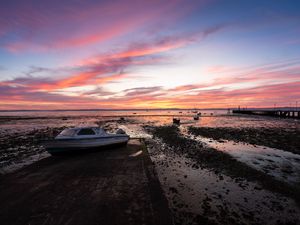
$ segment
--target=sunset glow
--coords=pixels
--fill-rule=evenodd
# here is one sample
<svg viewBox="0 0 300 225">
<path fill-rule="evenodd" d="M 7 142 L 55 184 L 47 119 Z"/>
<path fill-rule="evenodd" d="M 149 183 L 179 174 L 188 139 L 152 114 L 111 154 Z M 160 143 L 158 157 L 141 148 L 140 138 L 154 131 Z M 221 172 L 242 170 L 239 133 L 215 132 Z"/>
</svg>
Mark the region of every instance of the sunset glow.
<svg viewBox="0 0 300 225">
<path fill-rule="evenodd" d="M 186 1 L 181 0 L 161 1 L 137 1 L 133 0 L 113 1 L 83 1 L 79 0 L 57 1 L 14 0 L 0 2 L 0 110 L 29 109 L 86 109 L 97 108 L 101 109 L 146 108 L 224 108 L 240 106 L 257 107 L 289 106 L 300 100 L 300 1 L 212 1 L 208 0 Z"/>
</svg>

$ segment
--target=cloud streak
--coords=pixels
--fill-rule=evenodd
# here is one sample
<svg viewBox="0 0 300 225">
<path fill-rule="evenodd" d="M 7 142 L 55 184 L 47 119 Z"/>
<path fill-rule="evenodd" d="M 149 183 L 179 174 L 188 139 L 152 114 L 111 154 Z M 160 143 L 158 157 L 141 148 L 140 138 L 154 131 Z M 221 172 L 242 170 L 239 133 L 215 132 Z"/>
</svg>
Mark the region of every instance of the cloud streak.
<svg viewBox="0 0 300 225">
<path fill-rule="evenodd" d="M 74 66 L 74 68 L 69 68 L 70 71 L 76 71 L 73 73 L 68 75 L 64 78 L 43 78 L 34 76 L 35 73 L 45 72 L 51 77 L 51 73 L 56 73 L 59 69 L 54 70 L 38 67 L 31 67 L 26 77 L 20 77 L 12 80 L 4 81 L 7 85 L 25 86 L 40 90 L 49 91 L 66 88 L 86 85 L 91 83 L 94 84 L 102 84 L 122 79 L 130 75 L 123 72 L 123 71 L 132 66 L 136 66 L 156 64 L 161 62 L 164 63 L 168 59 L 157 55 L 186 45 L 191 43 L 191 38 L 177 37 L 176 36 L 172 38 L 170 37 L 162 38 L 151 43 L 136 43 L 131 45 L 122 51 L 108 54 L 103 54 L 91 57 L 80 62 L 78 66 Z M 66 73 L 69 70 L 65 69 Z"/>
</svg>

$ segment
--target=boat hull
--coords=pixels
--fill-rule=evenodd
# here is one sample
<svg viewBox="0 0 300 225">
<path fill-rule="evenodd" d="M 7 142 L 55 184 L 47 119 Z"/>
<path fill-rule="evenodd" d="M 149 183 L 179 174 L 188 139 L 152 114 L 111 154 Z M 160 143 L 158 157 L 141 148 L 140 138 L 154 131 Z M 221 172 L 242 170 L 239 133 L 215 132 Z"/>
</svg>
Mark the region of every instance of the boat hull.
<svg viewBox="0 0 300 225">
<path fill-rule="evenodd" d="M 70 153 L 80 153 L 101 150 L 99 149 L 103 149 L 126 145 L 129 139 L 128 135 L 123 137 L 107 137 L 88 139 L 71 139 L 65 140 L 61 139 L 50 141 L 48 141 L 45 145 L 47 151 L 52 155 L 56 155 Z"/>
</svg>

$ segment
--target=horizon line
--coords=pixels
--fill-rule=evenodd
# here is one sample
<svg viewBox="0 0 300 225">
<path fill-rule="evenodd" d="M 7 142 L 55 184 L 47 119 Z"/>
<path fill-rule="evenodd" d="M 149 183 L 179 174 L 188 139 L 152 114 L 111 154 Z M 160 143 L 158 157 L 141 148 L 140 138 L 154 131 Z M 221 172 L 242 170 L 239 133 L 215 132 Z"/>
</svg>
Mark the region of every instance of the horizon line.
<svg viewBox="0 0 300 225">
<path fill-rule="evenodd" d="M 48 111 L 147 111 L 166 110 L 227 110 L 238 109 L 238 107 L 229 107 L 227 108 L 139 108 L 115 109 L 98 109 L 94 108 L 88 109 L 90 108 L 82 109 L 31 109 L 33 110 L 27 109 L 14 109 L 0 110 L 0 112 L 21 112 Z M 241 109 L 275 109 L 274 107 L 241 107 Z M 298 108 L 296 107 L 292 107 L 284 106 L 282 107 L 276 107 L 276 109 L 290 108 Z"/>
</svg>

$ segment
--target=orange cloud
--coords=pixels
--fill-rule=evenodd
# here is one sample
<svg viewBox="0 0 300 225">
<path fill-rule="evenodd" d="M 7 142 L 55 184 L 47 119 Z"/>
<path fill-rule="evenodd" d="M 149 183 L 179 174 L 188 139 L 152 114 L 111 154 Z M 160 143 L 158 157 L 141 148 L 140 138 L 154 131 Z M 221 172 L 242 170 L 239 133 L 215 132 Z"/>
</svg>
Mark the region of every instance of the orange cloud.
<svg viewBox="0 0 300 225">
<path fill-rule="evenodd" d="M 98 72 L 85 72 L 77 74 L 76 74 L 64 79 L 59 80 L 55 82 L 49 83 L 39 84 L 34 88 L 48 91 L 52 90 L 59 89 L 60 89 L 77 86 L 81 86 L 85 85 L 88 80 L 100 73 Z"/>
<path fill-rule="evenodd" d="M 52 109 L 59 108 L 98 108 L 96 107 L 105 108 L 163 108 L 172 107 L 191 108 L 196 106 L 204 108 L 221 107 L 225 108 L 230 107 L 235 107 L 238 105 L 252 107 L 264 107 L 268 106 L 272 107 L 275 102 L 279 106 L 288 106 L 289 103 L 297 101 L 300 95 L 300 82 L 293 82 L 291 83 L 285 83 L 238 90 L 214 89 L 216 90 L 199 91 L 194 95 L 177 96 L 167 97 L 168 90 L 164 90 L 160 89 L 160 95 L 151 95 L 151 92 L 145 95 L 131 95 L 122 97 L 105 99 L 94 98 L 86 96 L 73 97 L 57 95 L 58 94 L 49 94 L 42 92 L 35 92 L 37 93 L 27 92 L 24 88 L 23 90 L 12 88 L 3 90 L 6 94 L 5 96 L 2 94 L 0 85 L 1 101 L 1 109 L 7 109 L 18 104 L 18 108 L 25 108 L 27 104 L 33 105 L 35 107 L 44 108 L 51 107 Z M 153 88 L 153 92 L 157 92 L 157 88 Z M 151 91 L 151 87 L 147 89 Z M 22 92 L 19 96 L 18 92 Z"/>
</svg>

